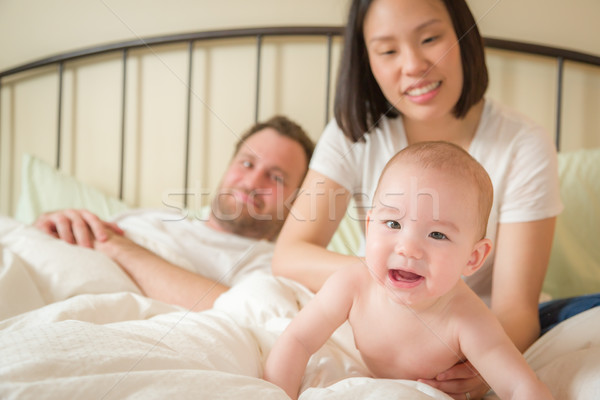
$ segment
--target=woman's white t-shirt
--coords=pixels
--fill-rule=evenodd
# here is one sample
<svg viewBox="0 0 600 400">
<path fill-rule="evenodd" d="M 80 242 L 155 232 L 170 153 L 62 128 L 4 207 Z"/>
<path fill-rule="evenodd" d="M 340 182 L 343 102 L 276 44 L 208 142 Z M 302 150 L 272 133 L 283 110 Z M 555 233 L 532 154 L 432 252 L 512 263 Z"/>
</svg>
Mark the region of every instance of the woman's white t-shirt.
<svg viewBox="0 0 600 400">
<path fill-rule="evenodd" d="M 518 113 L 504 107 L 490 99 L 486 99 L 479 126 L 468 150 L 471 155 L 482 164 L 490 176 L 494 189 L 494 200 L 488 224 L 487 237 L 495 242 L 498 224 L 505 223 L 534 221 L 558 215 L 563 210 L 560 198 L 556 150 L 549 135 L 538 125 Z M 401 117 L 390 119 L 384 117 L 374 131 L 364 136 L 365 141 L 353 143 L 345 137 L 335 120 L 330 121 L 320 138 L 310 164 L 310 168 L 338 183 L 352 193 L 356 209 L 349 209 L 350 216 L 359 220 L 362 226 L 366 213 L 369 209 L 380 174 L 388 160 L 408 144 Z M 471 287 L 488 305 L 491 292 L 492 266 L 495 253 L 493 249 L 484 266 L 475 274 L 464 279 Z"/>
</svg>

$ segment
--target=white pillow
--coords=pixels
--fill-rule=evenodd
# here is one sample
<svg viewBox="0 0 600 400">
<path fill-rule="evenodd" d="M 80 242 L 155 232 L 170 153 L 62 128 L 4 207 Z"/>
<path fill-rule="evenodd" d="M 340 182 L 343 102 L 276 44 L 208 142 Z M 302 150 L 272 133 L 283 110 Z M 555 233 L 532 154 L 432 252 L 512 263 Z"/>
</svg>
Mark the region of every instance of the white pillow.
<svg viewBox="0 0 600 400">
<path fill-rule="evenodd" d="M 543 291 L 550 294 L 553 298 L 561 298 L 575 296 L 590 293 L 600 292 L 600 148 L 559 153 L 559 171 L 561 186 L 561 195 L 565 208 L 557 220 L 556 229 L 549 267 L 545 281 Z"/>
<path fill-rule="evenodd" d="M 129 208 L 126 204 L 114 197 L 107 195 L 95 188 L 79 181 L 75 178 L 61 173 L 45 162 L 29 154 L 24 154 L 22 164 L 21 191 L 14 218 L 27 224 L 34 222 L 41 213 L 68 208 L 82 208 L 90 210 L 103 219 L 108 219 L 112 216 Z"/>
<path fill-rule="evenodd" d="M 74 246 L 50 236 L 31 226 L 23 224 L 10 218 L 0 216 L 0 271 L 2 272 L 0 282 L 0 319 L 8 318 L 15 315 L 81 294 L 100 294 L 124 292 L 140 293 L 138 288 L 124 271 L 104 254 L 84 247 Z"/>
</svg>

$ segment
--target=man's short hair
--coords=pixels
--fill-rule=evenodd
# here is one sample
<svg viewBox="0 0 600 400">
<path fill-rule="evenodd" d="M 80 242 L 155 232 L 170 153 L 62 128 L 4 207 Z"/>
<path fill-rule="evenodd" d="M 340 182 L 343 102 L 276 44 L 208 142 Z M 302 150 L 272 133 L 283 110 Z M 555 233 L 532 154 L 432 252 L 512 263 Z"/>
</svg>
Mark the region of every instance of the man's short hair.
<svg viewBox="0 0 600 400">
<path fill-rule="evenodd" d="M 244 142 L 250 137 L 256 133 L 264 129 L 269 128 L 273 129 L 281 135 L 289 138 L 301 145 L 305 153 L 307 162 L 307 166 L 312 156 L 315 146 L 315 144 L 302 127 L 293 121 L 286 117 L 281 115 L 276 115 L 263 122 L 258 122 L 247 130 L 236 143 L 235 150 L 236 155 Z"/>
</svg>

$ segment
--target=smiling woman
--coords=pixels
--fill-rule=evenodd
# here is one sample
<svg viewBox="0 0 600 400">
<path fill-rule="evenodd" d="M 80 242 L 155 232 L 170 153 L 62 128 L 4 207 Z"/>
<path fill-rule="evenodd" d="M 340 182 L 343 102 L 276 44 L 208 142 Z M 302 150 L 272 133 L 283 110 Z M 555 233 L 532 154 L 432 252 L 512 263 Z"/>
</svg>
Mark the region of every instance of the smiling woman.
<svg viewBox="0 0 600 400">
<path fill-rule="evenodd" d="M 377 1 L 369 8 L 365 16 L 363 32 L 370 68 L 376 82 L 391 106 L 403 114 L 414 115 L 416 119 L 436 118 L 440 115 L 427 116 L 428 110 L 446 113 L 454 108 L 463 89 L 463 75 L 460 60 L 460 49 L 450 16 L 442 2 L 438 1 L 424 1 L 420 7 L 411 6 L 403 2 L 387 1 Z M 403 19 L 398 21 L 397 15 L 404 15 Z M 426 108 L 415 106 L 430 105 Z M 437 106 L 441 101 L 445 106 Z M 477 59 L 473 53 L 472 60 Z M 417 110 L 424 110 L 415 114 Z M 415 111 L 410 111 L 411 106 Z"/>
</svg>

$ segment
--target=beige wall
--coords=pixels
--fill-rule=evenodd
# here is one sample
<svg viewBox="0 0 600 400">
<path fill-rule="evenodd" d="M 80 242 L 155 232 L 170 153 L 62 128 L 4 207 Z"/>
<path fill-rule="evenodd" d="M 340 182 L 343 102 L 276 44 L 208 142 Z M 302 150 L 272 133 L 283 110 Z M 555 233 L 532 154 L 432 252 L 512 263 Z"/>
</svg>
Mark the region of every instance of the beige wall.
<svg viewBox="0 0 600 400">
<path fill-rule="evenodd" d="M 4 50 L 0 62 L 0 69 L 40 57 L 97 44 L 181 32 L 259 26 L 312 25 L 342 25 L 345 18 L 347 0 L 142 0 L 0 0 L 0 48 Z"/>
<path fill-rule="evenodd" d="M 31 60 L 70 50 L 108 42 L 179 32 L 237 27 L 273 25 L 340 25 L 344 22 L 348 0 L 173 0 L 0 0 L 0 7 L 0 70 Z M 600 1 L 594 0 L 467 0 L 484 35 L 547 44 L 600 54 L 600 23 Z"/>
<path fill-rule="evenodd" d="M 600 25 L 597 21 L 600 17 L 600 1 L 595 0 L 467 0 L 475 16 L 482 33 L 486 36 L 530 42 L 565 48 L 594 54 L 600 56 Z"/>
<path fill-rule="evenodd" d="M 137 0 L 0 0 L 0 70 L 62 52 L 105 43 L 180 32 L 258 26 L 311 25 L 343 25 L 348 0 Z M 158 207 L 166 194 L 182 190 L 187 62 L 186 46 L 176 45 L 133 51 L 129 57 L 127 94 L 125 200 L 133 205 Z M 252 39 L 195 47 L 192 103 L 190 184 L 197 192 L 212 190 L 229 159 L 233 142 L 253 120 L 255 44 Z M 119 154 L 121 61 L 119 55 L 106 55 L 89 62 L 67 63 L 64 79 L 62 170 L 113 195 L 119 191 L 116 182 Z M 0 98 L 0 212 L 9 213 L 14 210 L 19 190 L 20 153 L 29 151 L 53 164 L 56 152 L 57 73 L 55 69 L 48 68 L 3 82 Z M 469 0 L 484 36 L 527 41 L 575 49 L 600 55 L 600 24 L 592 19 L 600 15 L 600 0 Z M 301 122 L 314 139 L 318 138 L 325 122 L 325 42 L 321 39 L 280 40 L 267 38 L 264 43 L 260 111 L 260 119 L 275 113 L 284 113 Z M 491 78 L 488 95 L 520 110 L 545 127 L 551 135 L 554 130 L 556 63 L 536 57 L 518 57 L 491 50 L 487 55 Z M 570 63 L 567 67 L 563 128 L 563 150 L 600 146 L 600 71 Z M 333 53 L 333 72 L 337 69 L 340 46 L 336 40 Z"/>
</svg>

